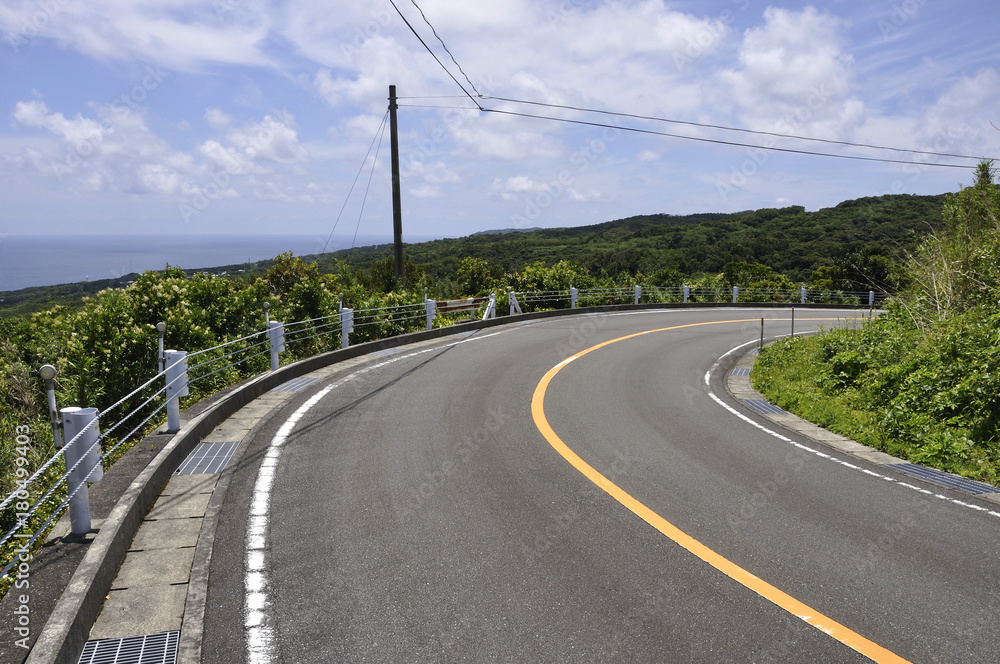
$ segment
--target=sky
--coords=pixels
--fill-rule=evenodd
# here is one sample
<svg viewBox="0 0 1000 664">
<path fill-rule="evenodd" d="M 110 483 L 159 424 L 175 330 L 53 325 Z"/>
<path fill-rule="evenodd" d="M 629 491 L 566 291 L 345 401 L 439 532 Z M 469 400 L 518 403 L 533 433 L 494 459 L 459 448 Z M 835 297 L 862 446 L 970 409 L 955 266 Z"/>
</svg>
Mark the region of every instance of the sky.
<svg viewBox="0 0 1000 664">
<path fill-rule="evenodd" d="M 845 200 L 889 193 L 940 194 L 971 183 L 971 170 L 935 164 L 974 166 L 978 157 L 1000 157 L 1000 4 L 993 0 L 825 0 L 813 2 L 619 0 L 385 0 L 87 0 L 3 0 L 0 14 L 0 237 L 12 234 L 299 234 L 317 236 L 390 235 L 392 227 L 389 133 L 385 123 L 389 85 L 397 86 L 403 238 L 459 237 L 487 229 L 578 226 L 643 214 L 719 212 L 799 205 L 813 211 Z M 791 139 L 787 135 L 937 153 L 933 155 Z M 888 163 L 782 152 L 774 148 L 912 162 Z M 774 136 L 698 126 L 685 122 L 781 134 Z"/>
</svg>

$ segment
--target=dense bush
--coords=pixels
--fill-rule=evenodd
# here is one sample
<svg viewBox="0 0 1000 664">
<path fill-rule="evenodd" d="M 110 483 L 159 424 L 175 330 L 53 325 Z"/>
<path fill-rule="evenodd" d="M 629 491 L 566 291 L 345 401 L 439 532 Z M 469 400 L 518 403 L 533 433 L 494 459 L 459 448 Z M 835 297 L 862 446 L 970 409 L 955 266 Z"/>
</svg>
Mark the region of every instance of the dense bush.
<svg viewBox="0 0 1000 664">
<path fill-rule="evenodd" d="M 982 163 L 977 170 L 974 184 L 947 198 L 943 208 L 947 229 L 929 236 L 910 257 L 906 267 L 910 288 L 895 298 L 883 316 L 853 328 L 827 331 L 815 338 L 788 340 L 771 345 L 761 356 L 754 373 L 755 385 L 785 408 L 807 412 L 811 401 L 840 400 L 843 414 L 829 425 L 900 457 L 992 482 L 1000 481 L 1000 192 L 993 182 L 995 173 L 990 163 Z M 794 376 L 795 367 L 810 366 L 809 375 Z M 867 430 L 858 430 L 858 422 L 868 423 Z"/>
</svg>

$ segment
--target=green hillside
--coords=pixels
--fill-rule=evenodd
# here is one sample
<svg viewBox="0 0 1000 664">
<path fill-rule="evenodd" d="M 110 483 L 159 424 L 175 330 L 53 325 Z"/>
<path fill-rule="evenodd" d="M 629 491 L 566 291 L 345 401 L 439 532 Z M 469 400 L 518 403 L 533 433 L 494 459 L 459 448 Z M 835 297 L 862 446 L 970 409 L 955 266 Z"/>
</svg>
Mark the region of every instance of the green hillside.
<svg viewBox="0 0 1000 664">
<path fill-rule="evenodd" d="M 728 262 L 762 263 L 796 281 L 810 281 L 815 270 L 824 266 L 854 268 L 851 274 L 840 275 L 861 282 L 865 272 L 870 275 L 873 255 L 899 262 L 902 249 L 912 250 L 930 229 L 941 229 L 943 196 L 887 195 L 843 202 L 837 206 L 809 213 L 799 206 L 724 214 L 712 213 L 679 216 L 664 214 L 637 216 L 590 226 L 473 236 L 407 245 L 406 257 L 436 279 L 445 279 L 454 274 L 464 257 L 482 258 L 501 273 L 512 273 L 537 260 L 550 265 L 564 259 L 577 264 L 596 277 L 647 274 L 668 268 L 685 275 L 721 271 Z M 389 244 L 306 257 L 331 270 L 336 261 L 342 261 L 354 268 L 367 268 L 392 256 Z"/>
</svg>

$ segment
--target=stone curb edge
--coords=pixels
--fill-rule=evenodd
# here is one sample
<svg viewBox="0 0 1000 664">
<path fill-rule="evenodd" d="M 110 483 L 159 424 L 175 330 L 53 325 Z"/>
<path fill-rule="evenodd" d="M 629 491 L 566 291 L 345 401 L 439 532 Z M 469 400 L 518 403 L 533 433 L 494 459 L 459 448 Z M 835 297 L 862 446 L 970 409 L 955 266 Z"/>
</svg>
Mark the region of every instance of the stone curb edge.
<svg viewBox="0 0 1000 664">
<path fill-rule="evenodd" d="M 756 413 L 789 430 L 805 437 L 814 442 L 855 458 L 879 465 L 904 464 L 909 462 L 857 442 L 847 437 L 837 434 L 783 410 L 781 414 L 769 413 Z M 737 401 L 752 400 L 768 400 L 753 388 L 748 375 L 733 375 L 733 369 L 751 369 L 756 359 L 756 353 L 751 351 L 744 354 L 725 370 L 724 384 L 727 392 Z M 973 496 L 995 504 L 1000 504 L 1000 493 L 987 493 Z M 921 481 L 910 476 L 907 481 Z M 935 485 L 940 489 L 946 488 Z"/>
</svg>

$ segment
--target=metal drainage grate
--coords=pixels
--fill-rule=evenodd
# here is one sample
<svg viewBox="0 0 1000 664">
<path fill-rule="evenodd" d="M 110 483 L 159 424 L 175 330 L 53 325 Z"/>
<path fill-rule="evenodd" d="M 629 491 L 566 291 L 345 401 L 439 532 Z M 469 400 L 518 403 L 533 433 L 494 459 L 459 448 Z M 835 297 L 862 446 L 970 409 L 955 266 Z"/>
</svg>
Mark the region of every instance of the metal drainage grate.
<svg viewBox="0 0 1000 664">
<path fill-rule="evenodd" d="M 1000 491 L 997 487 L 964 478 L 944 471 L 908 463 L 890 464 L 891 467 L 911 475 L 955 489 L 972 494 L 994 493 Z"/>
<path fill-rule="evenodd" d="M 285 382 L 271 389 L 271 391 L 298 392 L 304 389 L 318 380 L 317 378 L 298 377 Z"/>
<path fill-rule="evenodd" d="M 753 410 L 762 414 L 784 414 L 787 412 L 783 410 L 765 400 L 753 399 L 740 400 Z"/>
<path fill-rule="evenodd" d="M 79 660 L 79 664 L 176 664 L 179 631 L 173 631 L 156 634 L 118 639 L 107 639 L 87 642 Z"/>
<path fill-rule="evenodd" d="M 752 371 L 748 368 L 736 368 L 731 371 L 731 375 L 736 376 L 749 376 Z"/>
<path fill-rule="evenodd" d="M 173 474 L 177 475 L 210 474 L 222 472 L 240 443 L 236 442 L 225 442 L 199 443 Z"/>
</svg>

